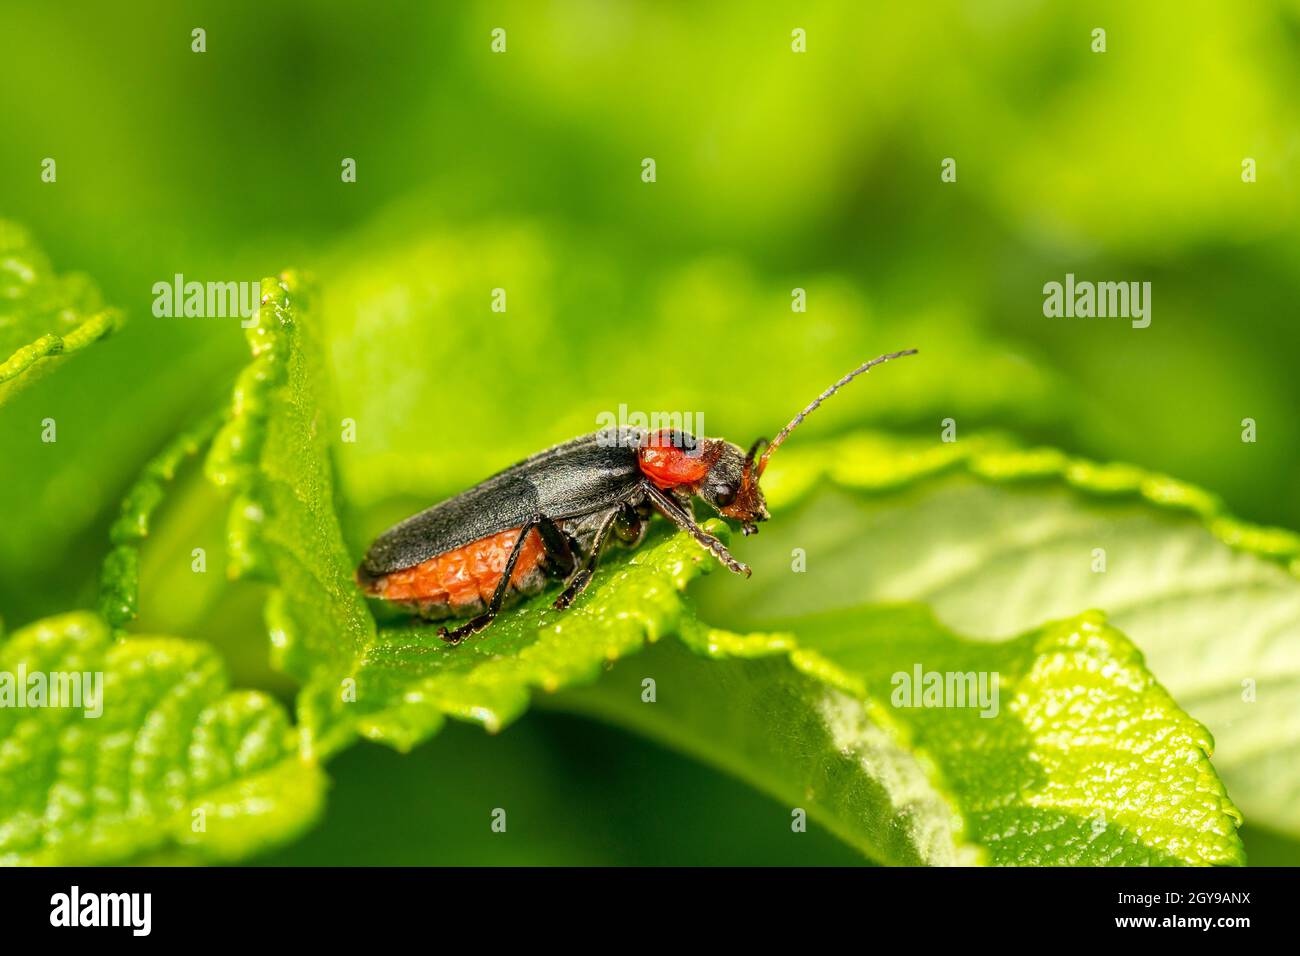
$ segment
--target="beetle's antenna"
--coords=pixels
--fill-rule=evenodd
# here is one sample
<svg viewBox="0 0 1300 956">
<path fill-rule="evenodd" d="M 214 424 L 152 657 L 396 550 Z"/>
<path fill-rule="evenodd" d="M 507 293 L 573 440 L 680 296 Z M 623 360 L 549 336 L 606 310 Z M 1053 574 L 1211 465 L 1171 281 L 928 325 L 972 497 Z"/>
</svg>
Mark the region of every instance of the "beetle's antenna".
<svg viewBox="0 0 1300 956">
<path fill-rule="evenodd" d="M 882 355 L 867 362 L 845 375 L 824 391 L 787 424 L 768 445 L 757 464 L 756 476 L 761 477 L 772 454 L 798 425 L 812 412 L 839 389 L 859 375 L 878 365 L 895 358 L 916 354 L 918 349 L 910 349 Z M 757 442 L 751 453 L 751 462 L 753 453 L 757 448 Z"/>
</svg>

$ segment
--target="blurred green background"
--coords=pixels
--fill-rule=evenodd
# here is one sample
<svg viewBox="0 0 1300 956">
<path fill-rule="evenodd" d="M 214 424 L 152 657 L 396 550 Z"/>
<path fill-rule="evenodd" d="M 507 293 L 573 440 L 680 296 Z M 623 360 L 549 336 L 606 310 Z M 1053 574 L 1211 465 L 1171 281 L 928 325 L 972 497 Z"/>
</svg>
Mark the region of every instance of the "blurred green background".
<svg viewBox="0 0 1300 956">
<path fill-rule="evenodd" d="M 9 628 L 72 606 L 91 606 L 107 528 L 133 475 L 176 429 L 221 401 L 248 353 L 235 321 L 154 319 L 151 286 L 178 273 L 200 281 L 254 280 L 288 265 L 311 267 L 323 283 L 342 413 L 386 425 L 338 457 L 352 544 L 410 510 L 536 448 L 592 428 L 595 412 L 618 407 L 704 410 L 709 432 L 743 440 L 774 428 L 817 388 L 866 355 L 920 344 L 930 363 L 846 397 L 838 426 L 866 420 L 929 435 L 949 416 L 963 429 L 992 426 L 1093 458 L 1132 461 L 1211 488 L 1243 519 L 1300 528 L 1300 467 L 1297 188 L 1300 148 L 1300 3 L 603 3 L 136 3 L 129 8 L 6 0 L 0 14 L 0 214 L 29 226 L 61 271 L 86 271 L 128 316 L 126 329 L 27 388 L 0 413 L 0 609 Z M 274 862 L 852 862 L 855 858 L 823 835 L 792 845 L 785 809 L 712 771 L 616 731 L 557 715 L 535 714 L 497 739 L 457 726 L 408 758 L 362 746 L 330 767 L 337 784 L 325 824 Z M 145 554 L 142 627 L 213 640 L 228 654 L 237 681 L 289 695 L 288 681 L 267 670 L 258 592 L 187 573 L 190 547 L 220 551 L 223 517 L 216 498 L 188 473 Z M 573 806 L 600 822 L 481 846 L 440 809 L 489 801 L 494 786 L 537 794 L 537 807 Z M 1067 274 L 1153 283 L 1152 324 L 1043 317 L 1042 286 Z M 415 404 L 386 361 L 408 342 L 356 348 L 393 300 L 434 303 L 411 341 L 439 350 L 427 372 L 447 397 L 438 408 Z M 60 421 L 57 447 L 31 441 L 44 416 Z M 507 316 L 488 310 L 491 288 L 510 292 Z M 1243 417 L 1257 420 L 1258 443 L 1238 440 Z M 792 288 L 807 289 L 808 313 L 790 312 Z M 40 181 L 43 158 L 57 159 L 58 183 Z M 957 159 L 957 183 L 939 181 L 944 157 Z M 357 182 L 340 182 L 342 158 L 357 160 Z M 642 158 L 656 159 L 657 182 L 641 182 Z M 791 52 L 792 29 L 806 30 L 807 53 Z M 1243 158 L 1256 160 L 1258 182 L 1242 183 Z M 507 30 L 507 52 L 490 51 L 495 27 Z M 191 52 L 193 28 L 206 29 L 206 53 Z M 1107 52 L 1091 52 L 1095 27 L 1107 30 Z"/>
</svg>

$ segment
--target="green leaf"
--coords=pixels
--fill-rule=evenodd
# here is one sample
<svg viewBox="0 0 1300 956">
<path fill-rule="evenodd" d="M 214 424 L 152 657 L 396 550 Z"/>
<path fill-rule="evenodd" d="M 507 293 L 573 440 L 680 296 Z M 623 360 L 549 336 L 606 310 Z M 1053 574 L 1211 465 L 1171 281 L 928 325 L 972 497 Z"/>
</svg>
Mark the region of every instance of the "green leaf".
<svg viewBox="0 0 1300 956">
<path fill-rule="evenodd" d="M 35 373 L 47 370 L 56 357 L 75 352 L 114 332 L 122 322 L 119 311 L 104 308 L 98 291 L 88 279 L 81 275 L 56 276 L 48 259 L 22 227 L 0 219 L 0 405 Z"/>
<path fill-rule="evenodd" d="M 296 836 L 316 818 L 322 803 L 325 779 L 316 765 L 297 757 L 293 731 L 282 708 L 262 693 L 228 690 L 222 661 L 207 645 L 164 637 L 136 637 L 114 642 L 107 626 L 94 614 L 72 613 L 31 624 L 0 644 L 0 680 L 14 696 L 25 686 L 29 696 L 8 698 L 0 713 L 0 864 L 81 865 L 124 860 L 172 847 L 206 860 L 238 859 Z M 91 689 L 101 679 L 102 693 L 80 697 L 81 707 L 35 705 L 33 677 L 54 684 L 57 675 L 82 675 L 81 687 Z"/>
<path fill-rule="evenodd" d="M 833 443 L 793 445 L 774 460 L 766 480 L 775 516 L 747 555 L 762 586 L 749 592 L 707 586 L 699 597 L 707 617 L 737 628 L 763 627 L 782 617 L 810 615 L 875 602 L 924 602 L 947 628 L 986 640 L 1006 640 L 1041 622 L 1093 607 L 1105 609 L 1113 623 L 1139 645 L 1151 667 L 1181 706 L 1210 729 L 1218 743 L 1214 763 L 1249 822 L 1300 834 L 1300 580 L 1300 535 L 1248 525 L 1224 515 L 1216 498 L 1192 486 L 1130 466 L 1093 464 L 1044 449 L 1025 450 L 995 438 L 964 438 L 950 445 L 862 433 Z M 805 550 L 809 574 L 763 573 L 787 565 L 793 548 Z"/>
<path fill-rule="evenodd" d="M 798 810 L 803 809 L 876 860 L 892 864 L 1103 865 L 1240 864 L 1245 860 L 1236 830 L 1241 821 L 1210 764 L 1211 737 L 1153 679 L 1133 645 L 1095 612 L 1047 625 L 999 645 L 963 640 L 942 628 L 927 609 L 916 606 L 861 607 L 787 622 L 790 631 L 746 636 L 690 624 L 686 644 L 713 663 L 673 646 L 656 648 L 590 689 L 562 695 L 557 705 L 616 721 L 730 770 Z M 927 674 L 962 677 L 962 697 L 934 698 L 939 706 L 919 706 Z M 654 679 L 655 700 L 642 696 L 645 678 Z M 979 680 L 987 696 L 976 699 Z"/>
<path fill-rule="evenodd" d="M 198 454 L 207 444 L 223 418 L 214 414 L 177 436 L 148 464 L 123 501 L 119 517 L 110 529 L 110 538 L 114 546 L 106 558 L 101 575 L 100 612 L 110 625 L 120 628 L 138 616 L 139 593 L 139 553 L 141 544 L 148 536 L 153 513 L 162 501 L 168 486 L 185 460 Z"/>
<path fill-rule="evenodd" d="M 263 299 L 254 322 L 245 331 L 254 357 L 236 382 L 230 417 L 214 440 L 205 468 L 209 479 L 233 493 L 227 536 L 231 578 L 249 577 L 277 585 L 267 605 L 274 663 L 310 689 L 338 675 L 348 675 L 375 640 L 375 624 L 352 577 L 352 569 L 335 511 L 322 356 L 301 277 L 288 273 L 262 281 Z M 349 740 L 355 731 L 349 710 L 341 720 L 307 720 L 302 741 L 305 754 L 323 756 Z M 315 713 L 300 704 L 300 724 Z"/>
</svg>

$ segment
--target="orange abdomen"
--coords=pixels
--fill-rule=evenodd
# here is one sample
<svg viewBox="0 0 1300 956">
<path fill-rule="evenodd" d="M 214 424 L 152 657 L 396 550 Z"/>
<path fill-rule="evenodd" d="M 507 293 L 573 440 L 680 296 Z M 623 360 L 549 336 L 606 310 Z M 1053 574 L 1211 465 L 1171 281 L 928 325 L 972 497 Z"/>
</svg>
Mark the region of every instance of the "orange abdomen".
<svg viewBox="0 0 1300 956">
<path fill-rule="evenodd" d="M 490 602 L 521 529 L 515 527 L 433 557 L 417 565 L 381 576 L 365 585 L 365 593 L 385 600 L 417 607 L 422 613 L 436 615 L 440 609 L 459 615 L 476 613 Z M 544 551 L 540 536 L 534 528 L 525 539 L 511 576 L 510 588 L 522 593 L 536 593 L 542 586 L 541 563 Z"/>
</svg>

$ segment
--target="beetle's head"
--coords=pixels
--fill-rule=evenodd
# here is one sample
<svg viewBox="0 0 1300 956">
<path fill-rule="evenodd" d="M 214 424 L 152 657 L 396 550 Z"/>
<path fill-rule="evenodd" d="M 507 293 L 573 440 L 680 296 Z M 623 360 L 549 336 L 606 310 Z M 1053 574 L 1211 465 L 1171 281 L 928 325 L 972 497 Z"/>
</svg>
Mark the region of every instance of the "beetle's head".
<svg viewBox="0 0 1300 956">
<path fill-rule="evenodd" d="M 745 535 L 757 533 L 757 523 L 770 518 L 763 493 L 759 486 L 754 470 L 754 456 L 759 446 L 757 441 L 748 454 L 738 446 L 722 440 L 706 439 L 706 454 L 713 452 L 716 457 L 696 493 L 721 515 L 740 522 Z"/>
<path fill-rule="evenodd" d="M 816 408 L 838 389 L 873 366 L 897 357 L 915 354 L 914 349 L 884 355 L 863 364 L 843 377 L 817 397 L 783 428 L 771 442 L 760 438 L 746 452 L 736 445 L 721 439 L 698 438 L 686 432 L 668 429 L 645 435 L 638 452 L 640 469 L 659 488 L 697 495 L 722 516 L 740 522 L 745 535 L 757 533 L 757 524 L 770 518 L 763 492 L 759 483 L 771 455 L 797 426 Z"/>
</svg>

